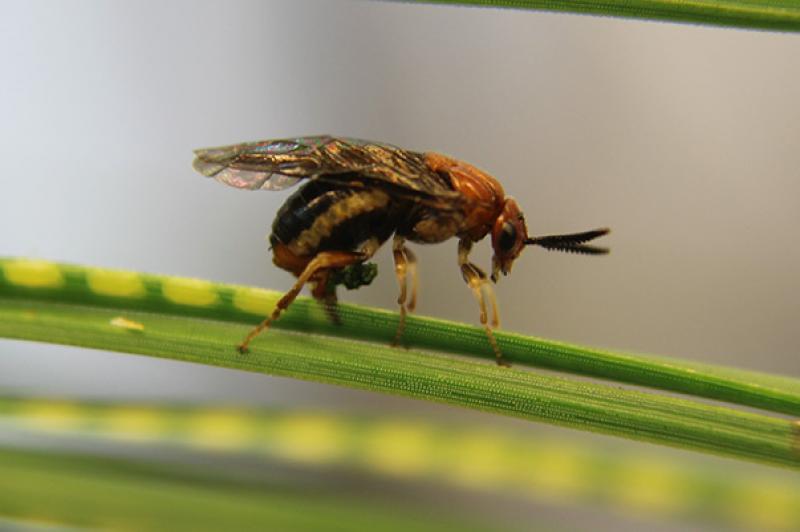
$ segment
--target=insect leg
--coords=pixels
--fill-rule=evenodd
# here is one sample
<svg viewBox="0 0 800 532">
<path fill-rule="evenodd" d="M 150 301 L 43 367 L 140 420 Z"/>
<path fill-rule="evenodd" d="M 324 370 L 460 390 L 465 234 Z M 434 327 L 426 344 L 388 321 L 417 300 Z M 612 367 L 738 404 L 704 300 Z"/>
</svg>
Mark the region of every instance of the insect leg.
<svg viewBox="0 0 800 532">
<path fill-rule="evenodd" d="M 293 302 L 304 286 L 319 270 L 345 267 L 355 263 L 363 261 L 369 258 L 363 252 L 321 252 L 309 262 L 294 285 L 278 302 L 271 315 L 265 319 L 249 333 L 242 343 L 237 347 L 240 352 L 245 353 L 250 342 L 260 333 L 269 327 L 272 322 L 278 319 L 281 313 Z"/>
<path fill-rule="evenodd" d="M 398 346 L 404 331 L 407 310 L 412 313 L 416 305 L 416 300 L 418 287 L 418 283 L 416 263 L 416 256 L 404 245 L 405 239 L 401 236 L 395 235 L 393 242 L 393 254 L 395 266 L 395 271 L 400 289 L 400 293 L 397 301 L 400 307 L 400 319 L 396 335 L 393 344 Z M 408 288 L 407 277 L 411 276 L 411 283 L 412 287 L 410 301 L 406 304 L 408 297 Z"/>
<path fill-rule="evenodd" d="M 503 358 L 492 329 L 499 326 L 499 318 L 496 300 L 493 290 L 484 271 L 469 261 L 468 255 L 472 247 L 472 241 L 465 239 L 460 239 L 458 249 L 458 260 L 462 276 L 472 291 L 479 305 L 480 311 L 480 321 L 486 332 L 490 344 L 495 354 L 497 365 L 510 366 Z M 491 306 L 492 318 L 491 323 L 488 318 L 486 300 L 488 299 Z"/>
<path fill-rule="evenodd" d="M 407 264 L 407 268 L 411 281 L 411 295 L 407 307 L 409 312 L 414 312 L 416 306 L 418 289 L 419 283 L 418 284 L 417 261 L 415 254 L 410 249 L 406 248 L 405 249 Z"/>
<path fill-rule="evenodd" d="M 336 290 L 337 286 L 330 286 L 330 270 L 321 270 L 313 281 L 315 286 L 312 291 L 312 295 L 323 307 L 330 321 L 336 325 L 341 325 L 341 319 L 337 309 L 338 299 Z"/>
</svg>

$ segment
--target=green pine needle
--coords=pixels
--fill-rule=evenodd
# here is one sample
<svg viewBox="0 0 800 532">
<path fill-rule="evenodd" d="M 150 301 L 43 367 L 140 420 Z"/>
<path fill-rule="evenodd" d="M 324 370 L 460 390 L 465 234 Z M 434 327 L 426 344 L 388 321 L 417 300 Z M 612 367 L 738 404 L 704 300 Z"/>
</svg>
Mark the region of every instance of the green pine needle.
<svg viewBox="0 0 800 532">
<path fill-rule="evenodd" d="M 492 356 L 482 331 L 473 327 L 425 318 L 410 319 L 406 338 L 413 349 L 401 349 L 388 346 L 398 319 L 394 313 L 344 305 L 341 326 L 331 326 L 324 311 L 311 301 L 299 300 L 273 330 L 255 340 L 248 355 L 240 355 L 234 347 L 276 300 L 277 293 L 192 280 L 60 265 L 46 262 L 8 259 L 0 261 L 0 336 L 42 341 L 141 354 L 311 380 L 441 402 L 538 421 L 792 467 L 800 466 L 797 424 L 782 417 L 705 404 L 701 402 L 531 372 L 445 354 L 415 350 L 445 345 L 466 355 Z M 569 371 L 585 360 L 581 373 L 614 378 L 618 372 L 622 381 L 643 383 L 654 381 L 666 389 L 689 391 L 696 387 L 736 399 L 735 389 L 746 391 L 747 402 L 780 411 L 798 411 L 800 389 L 795 380 L 609 353 L 505 333 L 497 337 L 506 356 L 517 363 L 537 363 Z"/>
<path fill-rule="evenodd" d="M 436 3 L 440 4 L 514 8 L 584 14 L 692 23 L 745 28 L 790 31 L 800 31 L 800 4 L 795 0 L 415 0 L 420 3 Z"/>
</svg>

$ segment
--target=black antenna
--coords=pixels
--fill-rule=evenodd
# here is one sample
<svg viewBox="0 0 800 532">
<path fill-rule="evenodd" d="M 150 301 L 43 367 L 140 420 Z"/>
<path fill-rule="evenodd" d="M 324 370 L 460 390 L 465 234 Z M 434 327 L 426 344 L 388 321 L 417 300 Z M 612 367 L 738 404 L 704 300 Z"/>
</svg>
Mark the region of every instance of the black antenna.
<svg viewBox="0 0 800 532">
<path fill-rule="evenodd" d="M 611 231 L 607 228 L 603 228 L 579 233 L 559 235 L 554 235 L 530 238 L 525 241 L 525 245 L 537 245 L 549 250 L 553 250 L 583 254 L 593 255 L 606 254 L 610 251 L 608 248 L 585 245 L 585 243 L 605 235 Z"/>
</svg>

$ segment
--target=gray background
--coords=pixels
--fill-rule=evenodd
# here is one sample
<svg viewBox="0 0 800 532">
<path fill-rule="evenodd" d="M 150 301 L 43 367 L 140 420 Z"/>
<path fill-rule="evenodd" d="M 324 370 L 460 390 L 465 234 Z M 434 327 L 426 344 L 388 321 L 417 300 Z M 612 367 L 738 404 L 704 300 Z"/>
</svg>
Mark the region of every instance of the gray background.
<svg viewBox="0 0 800 532">
<path fill-rule="evenodd" d="M 3 2 L 0 23 L 0 253 L 288 289 L 292 277 L 272 267 L 265 240 L 273 215 L 288 193 L 248 193 L 224 187 L 191 171 L 192 148 L 265 138 L 330 133 L 385 141 L 415 150 L 435 150 L 462 158 L 495 174 L 522 205 L 532 233 L 569 232 L 610 225 L 612 255 L 596 259 L 529 249 L 497 288 L 504 329 L 620 350 L 654 353 L 800 376 L 799 270 L 800 174 L 800 35 L 516 11 L 351 1 L 191 2 Z M 134 357 L 4 340 L 0 344 L 0 388 L 33 394 L 165 398 L 416 411 L 421 415 L 452 415 L 451 409 L 305 383 Z M 455 241 L 416 249 L 421 269 L 420 313 L 476 323 L 478 312 L 455 266 Z M 382 275 L 371 288 L 343 294 L 347 301 L 392 308 L 397 293 L 388 251 L 377 256 Z M 480 264 L 489 265 L 488 242 L 474 254 Z M 487 416 L 458 413 L 486 422 Z"/>
</svg>

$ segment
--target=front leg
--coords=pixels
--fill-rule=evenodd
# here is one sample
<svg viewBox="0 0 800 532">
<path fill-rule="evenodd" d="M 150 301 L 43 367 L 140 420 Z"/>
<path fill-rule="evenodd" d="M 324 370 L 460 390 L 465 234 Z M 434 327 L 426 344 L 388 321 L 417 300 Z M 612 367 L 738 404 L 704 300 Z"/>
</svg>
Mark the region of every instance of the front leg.
<svg viewBox="0 0 800 532">
<path fill-rule="evenodd" d="M 496 300 L 493 289 L 484 271 L 469 261 L 469 253 L 474 243 L 470 240 L 463 238 L 459 241 L 458 250 L 458 261 L 463 278 L 470 288 L 479 305 L 480 311 L 480 322 L 484 327 L 490 344 L 495 354 L 497 365 L 510 366 L 503 358 L 492 329 L 499 326 L 499 315 Z M 492 318 L 490 323 L 488 318 L 487 305 L 487 298 L 491 306 Z"/>
</svg>

